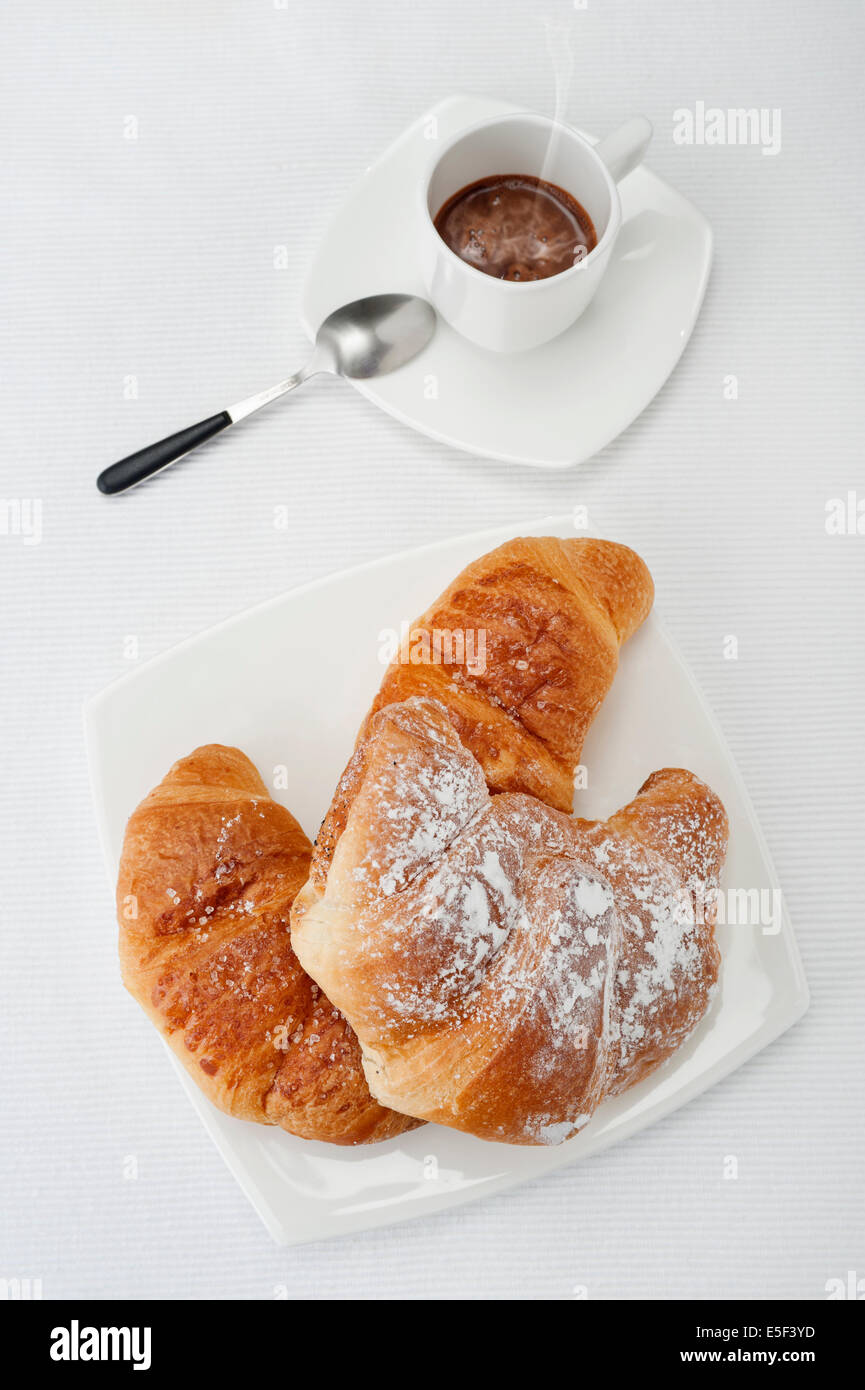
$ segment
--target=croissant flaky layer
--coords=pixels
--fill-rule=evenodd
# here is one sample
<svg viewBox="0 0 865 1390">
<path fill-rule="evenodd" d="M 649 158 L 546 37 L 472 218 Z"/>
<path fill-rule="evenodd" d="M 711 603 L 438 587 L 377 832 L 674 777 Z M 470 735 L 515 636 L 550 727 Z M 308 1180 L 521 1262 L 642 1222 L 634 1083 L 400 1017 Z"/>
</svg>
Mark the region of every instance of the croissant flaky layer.
<svg viewBox="0 0 865 1390">
<path fill-rule="evenodd" d="M 348 1023 L 300 966 L 289 939 L 289 910 L 307 876 L 312 846 L 291 814 L 272 799 L 251 762 L 237 749 L 210 744 L 179 761 L 136 810 L 128 824 L 121 860 L 117 893 L 120 962 L 124 982 L 200 1087 L 219 1108 L 240 1118 L 278 1125 L 302 1137 L 349 1145 L 386 1139 L 418 1123 L 384 1108 L 371 1097 L 362 1069 L 359 1045 Z"/>
<path fill-rule="evenodd" d="M 492 1140 L 531 1144 L 560 1142 L 579 1130 L 603 1098 L 643 1078 L 679 1046 L 704 1014 L 716 980 L 719 958 L 714 939 L 714 897 L 728 839 L 725 813 L 714 793 L 689 772 L 671 768 L 652 775 L 633 801 L 605 822 L 582 822 L 521 793 L 490 796 L 482 766 L 460 740 L 448 711 L 435 700 L 411 699 L 375 714 L 335 796 L 334 824 L 292 911 L 292 939 L 300 960 L 351 1022 L 359 1037 L 371 1091 L 385 1105 Z"/>
<path fill-rule="evenodd" d="M 461 739 L 481 764 L 490 790 L 525 792 L 565 811 L 572 808 L 575 771 L 589 727 L 615 676 L 619 649 L 650 613 L 654 590 L 648 567 L 634 551 L 618 543 L 586 538 L 527 537 L 511 540 L 470 564 L 411 628 L 405 647 L 387 670 L 371 712 L 412 697 L 434 698 L 446 705 Z"/>
</svg>

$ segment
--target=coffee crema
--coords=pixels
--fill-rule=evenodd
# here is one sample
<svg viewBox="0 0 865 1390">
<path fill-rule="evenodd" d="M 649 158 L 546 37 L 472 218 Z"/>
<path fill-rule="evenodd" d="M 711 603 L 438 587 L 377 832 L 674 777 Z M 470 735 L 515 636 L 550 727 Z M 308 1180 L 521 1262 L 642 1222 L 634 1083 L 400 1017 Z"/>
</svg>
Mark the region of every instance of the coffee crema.
<svg viewBox="0 0 865 1390">
<path fill-rule="evenodd" d="M 560 187 L 533 175 L 493 175 L 476 181 L 459 190 L 444 203 L 434 219 L 435 228 L 449 248 L 468 264 L 491 276 L 512 282 L 545 279 L 569 269 L 586 257 L 598 243 L 590 216 L 574 197 Z"/>
</svg>

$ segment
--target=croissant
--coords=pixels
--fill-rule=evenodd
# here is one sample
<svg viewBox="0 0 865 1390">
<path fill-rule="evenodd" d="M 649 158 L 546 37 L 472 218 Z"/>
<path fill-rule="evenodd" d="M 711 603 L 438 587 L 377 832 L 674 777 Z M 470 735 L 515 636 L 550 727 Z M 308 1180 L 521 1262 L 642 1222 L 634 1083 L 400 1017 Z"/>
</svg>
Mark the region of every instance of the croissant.
<svg viewBox="0 0 865 1390">
<path fill-rule="evenodd" d="M 647 617 L 653 601 L 653 581 L 643 560 L 626 546 L 597 539 L 546 538 L 514 538 L 470 564 L 412 628 L 386 673 L 371 712 L 415 696 L 437 699 L 445 705 L 463 742 L 481 764 L 491 792 L 525 792 L 567 812 L 572 809 L 575 772 L 589 726 L 612 683 L 617 668 L 619 648 Z"/>
<path fill-rule="evenodd" d="M 292 939 L 300 961 L 347 1017 L 360 1039 L 369 1088 L 382 1104 L 495 1141 L 526 1144 L 559 1143 L 582 1128 L 604 1097 L 630 1086 L 653 1070 L 682 1043 L 706 1011 L 717 979 L 719 956 L 714 940 L 714 908 L 727 837 L 726 815 L 717 797 L 691 773 L 673 768 L 654 773 L 631 803 L 605 822 L 580 821 L 523 794 L 490 795 L 481 763 L 462 743 L 447 709 L 436 700 L 412 699 L 376 713 L 343 776 L 324 837 L 329 853 L 314 852 L 310 878 L 292 909 Z"/>
<path fill-rule="evenodd" d="M 222 1110 L 244 1119 L 276 1125 L 305 1138 L 352 1144 L 383 1140 L 415 1126 L 417 1122 L 387 1110 L 372 1099 L 363 1075 L 359 1045 L 348 1024 L 301 967 L 290 944 L 289 910 L 309 871 L 311 844 L 293 816 L 271 798 L 252 763 L 237 749 L 210 744 L 176 763 L 130 818 L 122 852 L 117 892 L 120 961 L 124 983 L 203 1091 Z"/>
</svg>

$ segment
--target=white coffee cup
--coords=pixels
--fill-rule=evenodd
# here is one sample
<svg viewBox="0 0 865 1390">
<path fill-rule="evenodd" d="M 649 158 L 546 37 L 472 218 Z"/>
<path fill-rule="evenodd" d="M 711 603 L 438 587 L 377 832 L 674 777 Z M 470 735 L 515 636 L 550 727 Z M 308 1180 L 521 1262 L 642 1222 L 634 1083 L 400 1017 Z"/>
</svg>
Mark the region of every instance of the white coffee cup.
<svg viewBox="0 0 865 1390">
<path fill-rule="evenodd" d="M 461 132 L 437 153 L 420 186 L 421 266 L 429 297 L 440 315 L 465 337 L 492 351 L 513 352 L 533 348 L 559 335 L 584 312 L 602 281 L 622 219 L 617 183 L 641 162 L 652 136 L 652 124 L 644 117 L 633 118 L 595 147 L 569 126 L 535 114 L 519 113 L 487 119 Z M 540 177 L 570 193 L 590 216 L 598 238 L 595 248 L 571 268 L 544 279 L 519 282 L 492 277 L 461 259 L 437 233 L 433 220 L 445 202 L 461 189 L 485 176 L 527 174 Z"/>
</svg>

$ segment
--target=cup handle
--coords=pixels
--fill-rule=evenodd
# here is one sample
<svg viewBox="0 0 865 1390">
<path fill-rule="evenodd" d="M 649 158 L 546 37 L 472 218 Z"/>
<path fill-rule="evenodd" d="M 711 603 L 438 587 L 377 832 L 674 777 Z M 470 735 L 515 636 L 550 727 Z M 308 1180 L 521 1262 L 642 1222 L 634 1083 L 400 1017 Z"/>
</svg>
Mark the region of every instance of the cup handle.
<svg viewBox="0 0 865 1390">
<path fill-rule="evenodd" d="M 614 181 L 618 183 L 642 162 L 653 134 L 653 128 L 648 119 L 639 115 L 629 120 L 595 146 L 595 151 L 607 168 Z"/>
</svg>

